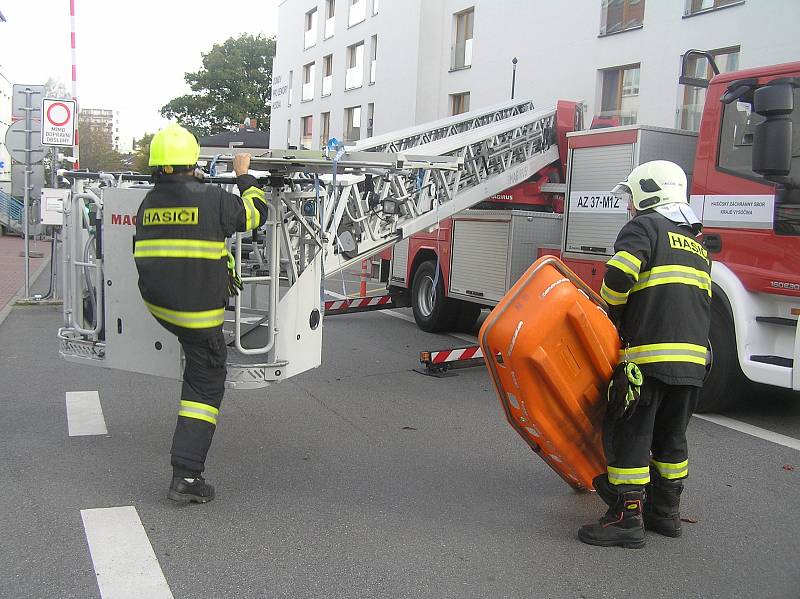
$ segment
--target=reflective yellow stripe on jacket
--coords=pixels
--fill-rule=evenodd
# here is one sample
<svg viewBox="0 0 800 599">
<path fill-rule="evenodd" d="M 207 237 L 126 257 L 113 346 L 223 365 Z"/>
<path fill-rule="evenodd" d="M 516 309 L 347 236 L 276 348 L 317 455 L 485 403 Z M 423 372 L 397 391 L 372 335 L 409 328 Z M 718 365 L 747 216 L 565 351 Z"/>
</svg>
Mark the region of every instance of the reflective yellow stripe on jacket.
<svg viewBox="0 0 800 599">
<path fill-rule="evenodd" d="M 149 310 L 155 317 L 180 327 L 194 329 L 208 328 L 222 325 L 224 321 L 224 308 L 193 312 L 189 311 L 176 311 L 161 307 L 145 301 L 145 304 Z"/>
<path fill-rule="evenodd" d="M 641 261 L 637 257 L 630 253 L 625 251 L 619 251 L 607 262 L 607 266 L 611 267 L 615 267 L 627 274 L 633 277 L 634 281 L 638 280 L 641 267 Z"/>
<path fill-rule="evenodd" d="M 210 405 L 187 400 L 180 400 L 179 416 L 201 420 L 208 422 L 216 426 L 219 413 L 218 409 Z"/>
<path fill-rule="evenodd" d="M 245 209 L 246 221 L 245 225 L 247 230 L 255 229 L 261 225 L 261 213 L 255 208 L 254 200 L 257 200 L 265 204 L 265 196 L 264 191 L 256 187 L 250 187 L 242 194 L 241 198 Z"/>
<path fill-rule="evenodd" d="M 604 281 L 603 281 L 600 292 L 601 297 L 610 305 L 622 305 L 626 303 L 630 292 L 620 293 L 608 287 Z"/>
<path fill-rule="evenodd" d="M 224 241 L 210 241 L 191 239 L 150 239 L 135 241 L 134 258 L 174 258 L 207 259 L 215 260 L 227 255 L 227 251 Z"/>
<path fill-rule="evenodd" d="M 707 354 L 707 347 L 689 343 L 658 343 L 631 347 L 621 350 L 619 355 L 621 360 L 627 359 L 638 364 L 643 364 L 659 362 L 689 362 L 705 366 Z"/>
<path fill-rule="evenodd" d="M 631 288 L 631 293 L 637 292 L 647 288 L 665 284 L 683 284 L 697 287 L 707 292 L 710 297 L 711 293 L 711 275 L 702 270 L 680 265 L 666 265 L 664 266 L 653 267 L 650 271 L 646 271 L 640 274 L 638 282 Z"/>
</svg>

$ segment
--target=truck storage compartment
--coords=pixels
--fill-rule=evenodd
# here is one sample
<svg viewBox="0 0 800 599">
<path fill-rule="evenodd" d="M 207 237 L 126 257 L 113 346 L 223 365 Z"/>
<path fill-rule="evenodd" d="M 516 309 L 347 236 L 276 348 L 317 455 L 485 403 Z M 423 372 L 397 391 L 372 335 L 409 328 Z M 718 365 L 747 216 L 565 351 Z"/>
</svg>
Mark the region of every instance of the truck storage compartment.
<svg viewBox="0 0 800 599">
<path fill-rule="evenodd" d="M 510 288 L 537 258 L 540 247 L 557 245 L 560 241 L 562 230 L 562 214 L 517 210 L 469 210 L 453 218 L 452 259 L 449 284 L 449 296 L 491 305 L 497 303 Z"/>
</svg>

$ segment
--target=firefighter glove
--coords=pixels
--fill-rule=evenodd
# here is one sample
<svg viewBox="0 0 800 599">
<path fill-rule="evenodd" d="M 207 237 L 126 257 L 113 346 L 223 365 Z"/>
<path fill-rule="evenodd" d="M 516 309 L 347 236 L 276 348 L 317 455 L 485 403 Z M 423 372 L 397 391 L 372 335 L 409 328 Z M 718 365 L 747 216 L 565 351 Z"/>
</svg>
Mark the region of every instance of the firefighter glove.
<svg viewBox="0 0 800 599">
<path fill-rule="evenodd" d="M 614 369 L 608 386 L 607 395 L 608 402 L 607 411 L 607 417 L 613 420 L 623 419 L 628 420 L 635 411 L 639 401 L 641 387 L 643 383 L 643 374 L 634 362 L 622 361 Z"/>
<path fill-rule="evenodd" d="M 227 265 L 228 271 L 228 293 L 229 297 L 233 297 L 239 295 L 239 291 L 243 290 L 243 285 L 240 277 L 236 271 L 234 256 L 228 251 Z"/>
</svg>

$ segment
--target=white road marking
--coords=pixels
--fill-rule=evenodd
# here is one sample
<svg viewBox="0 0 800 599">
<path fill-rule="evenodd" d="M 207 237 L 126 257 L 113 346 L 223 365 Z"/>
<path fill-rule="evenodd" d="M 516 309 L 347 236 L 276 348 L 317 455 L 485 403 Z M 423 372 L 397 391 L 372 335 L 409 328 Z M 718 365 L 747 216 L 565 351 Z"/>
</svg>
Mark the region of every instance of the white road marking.
<svg viewBox="0 0 800 599">
<path fill-rule="evenodd" d="M 66 405 L 69 436 L 106 435 L 108 433 L 101 406 L 98 391 L 82 391 L 80 392 L 66 392 Z"/>
<path fill-rule="evenodd" d="M 411 316 L 389 309 L 387 309 L 378 311 L 379 313 L 394 317 L 417 325 L 415 319 Z M 449 336 L 463 340 L 471 344 L 477 344 L 478 342 L 477 337 L 455 333 L 447 333 Z M 325 292 L 336 299 L 349 299 L 347 296 L 328 290 Z"/>
<path fill-rule="evenodd" d="M 123 507 L 103 508 L 80 510 L 99 588 L 102 599 L 174 599 L 136 510 L 132 505 Z"/>
<path fill-rule="evenodd" d="M 699 414 L 695 414 L 694 416 L 701 419 L 753 436 L 800 451 L 800 440 L 764 429 L 756 426 L 727 417 L 719 415 Z"/>
</svg>

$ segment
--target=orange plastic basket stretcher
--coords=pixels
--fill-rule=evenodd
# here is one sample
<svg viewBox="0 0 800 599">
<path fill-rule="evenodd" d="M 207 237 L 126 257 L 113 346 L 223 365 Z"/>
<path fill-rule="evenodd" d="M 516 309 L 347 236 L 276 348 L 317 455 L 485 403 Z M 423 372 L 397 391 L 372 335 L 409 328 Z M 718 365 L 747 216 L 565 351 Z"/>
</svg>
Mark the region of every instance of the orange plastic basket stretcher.
<svg viewBox="0 0 800 599">
<path fill-rule="evenodd" d="M 616 329 L 605 313 L 603 300 L 559 260 L 551 256 L 544 256 L 535 262 L 494 308 L 480 330 L 479 338 L 487 366 L 509 423 L 544 461 L 576 490 L 592 489 L 592 479 L 606 470 L 601 431 L 606 402 L 606 388 L 618 359 L 621 344 Z"/>
</svg>

